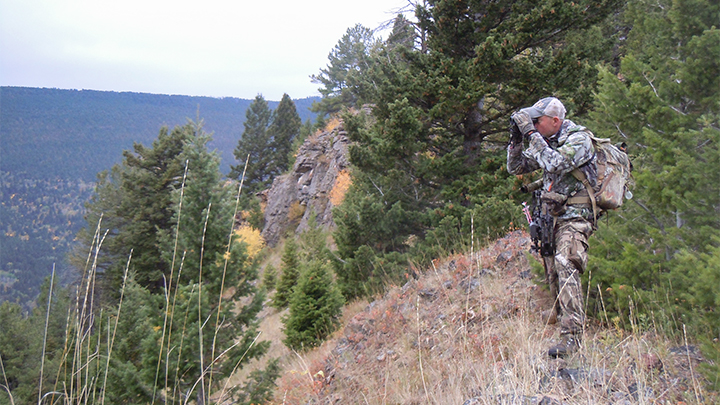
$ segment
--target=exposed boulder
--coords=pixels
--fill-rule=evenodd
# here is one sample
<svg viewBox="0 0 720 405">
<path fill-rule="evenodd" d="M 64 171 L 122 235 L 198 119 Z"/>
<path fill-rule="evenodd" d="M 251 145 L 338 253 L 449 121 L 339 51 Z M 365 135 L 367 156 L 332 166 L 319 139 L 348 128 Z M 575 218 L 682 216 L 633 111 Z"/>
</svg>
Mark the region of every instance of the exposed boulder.
<svg viewBox="0 0 720 405">
<path fill-rule="evenodd" d="M 328 229 L 334 226 L 331 209 L 341 203 L 345 193 L 350 184 L 347 153 L 348 139 L 342 121 L 333 118 L 323 131 L 319 131 L 307 139 L 299 149 L 291 172 L 275 178 L 271 188 L 261 193 L 264 203 L 264 214 L 265 224 L 262 235 L 268 245 L 274 246 L 286 232 L 299 233 L 307 229 L 310 217 L 314 212 L 318 225 Z"/>
</svg>

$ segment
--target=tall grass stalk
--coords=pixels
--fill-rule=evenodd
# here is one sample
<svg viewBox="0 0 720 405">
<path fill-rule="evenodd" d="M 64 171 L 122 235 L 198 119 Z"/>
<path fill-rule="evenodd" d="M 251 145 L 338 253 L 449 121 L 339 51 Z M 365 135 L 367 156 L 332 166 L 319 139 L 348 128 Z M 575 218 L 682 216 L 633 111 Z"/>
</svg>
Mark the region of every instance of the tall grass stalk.
<svg viewBox="0 0 720 405">
<path fill-rule="evenodd" d="M 217 316 L 215 324 L 213 340 L 211 350 L 211 358 L 214 358 L 215 354 L 217 336 L 220 325 L 220 317 L 225 281 L 232 243 L 234 233 L 235 221 L 239 207 L 239 203 L 245 177 L 246 171 L 249 161 L 249 154 L 247 155 L 236 198 L 235 205 L 230 228 L 228 242 L 226 250 L 222 275 L 220 291 L 218 299 Z M 211 365 L 208 386 L 212 386 L 214 362 Z"/>
<path fill-rule="evenodd" d="M 590 297 L 590 293 L 592 282 L 592 269 L 588 269 L 588 277 L 586 295 L 584 305 L 584 309 L 583 313 L 585 317 L 585 322 L 583 322 L 583 332 L 584 334 L 585 330 L 587 322 L 587 317 L 589 306 Z M 581 285 L 582 287 L 582 283 L 581 281 Z"/>
<path fill-rule="evenodd" d="M 311 371 L 309 367 L 305 361 L 296 350 L 292 350 L 293 352 L 298 358 L 302 364 L 304 370 L 304 374 L 307 375 L 310 380 L 310 386 L 312 387 L 314 384 L 314 382 Z"/>
<path fill-rule="evenodd" d="M 206 232 L 210 214 L 212 203 L 208 203 L 201 242 L 199 265 L 198 290 L 198 325 L 200 370 L 204 370 L 204 353 L 203 330 L 206 322 L 201 322 L 202 318 L 202 299 L 203 265 Z M 203 405 L 206 401 L 207 392 L 205 391 L 204 378 L 205 373 L 201 371 L 200 382 L 200 390 L 199 395 L 202 402 L 198 401 Z M 189 396 L 193 390 L 188 393 L 188 398 Z"/>
<path fill-rule="evenodd" d="M 56 395 L 52 393 L 58 393 L 58 383 L 63 369 L 62 365 L 67 361 L 67 357 L 69 353 L 69 347 L 71 335 L 69 332 L 71 329 L 71 324 L 73 317 L 73 310 L 72 306 L 68 305 L 65 326 L 65 332 L 64 344 L 62 353 L 61 357 L 60 366 L 57 371 L 55 378 L 55 384 L 53 390 L 48 394 Z M 54 398 L 49 403 L 55 403 Z M 63 394 L 67 399 L 67 396 L 64 392 Z M 44 398 L 47 394 L 43 396 Z"/>
<path fill-rule="evenodd" d="M 87 350 L 88 357 L 83 361 L 83 346 L 92 329 L 94 322 L 94 318 L 92 313 L 94 300 L 89 296 L 94 293 L 94 286 L 96 275 L 97 265 L 100 249 L 109 231 L 107 229 L 101 237 L 100 234 L 100 227 L 102 219 L 102 214 L 93 241 L 94 253 L 91 245 L 92 264 L 81 281 L 76 297 L 76 305 L 79 305 L 79 296 L 84 284 L 84 294 L 82 298 L 82 305 L 74 310 L 76 314 L 74 327 L 76 328 L 75 337 L 75 346 L 71 371 L 70 388 L 68 398 L 69 403 L 78 403 L 83 400 L 88 388 L 83 382 L 83 375 L 82 371 L 85 370 L 85 381 L 88 382 L 89 378 L 89 365 L 90 357 L 89 338 Z"/>
<path fill-rule="evenodd" d="M 690 369 L 693 386 L 694 393 L 697 403 L 700 403 L 700 398 L 701 394 L 699 392 L 698 383 L 695 376 L 693 365 L 692 361 L 690 357 L 690 352 L 687 339 L 686 327 L 683 323 L 683 337 L 685 345 L 685 350 L 687 355 L 688 363 Z"/>
<path fill-rule="evenodd" d="M 243 354 L 234 367 L 230 375 L 234 374 L 244 359 L 250 349 L 255 346 L 256 343 L 262 332 L 258 332 L 258 333 L 247 349 Z M 218 399 L 218 403 L 222 403 L 230 379 L 228 378 L 225 383 Z M 217 356 L 220 357 L 222 356 Z"/>
<path fill-rule="evenodd" d="M 97 389 L 96 388 L 100 380 L 101 369 L 100 364 L 100 360 L 101 344 L 100 333 L 98 333 L 98 338 L 96 344 L 95 350 L 92 357 L 96 365 L 95 370 L 95 374 L 91 380 L 92 382 L 92 390 L 90 390 L 88 395 L 85 399 L 85 402 L 87 405 L 91 394 L 92 396 L 92 400 L 91 404 L 96 404 Z M 100 311 L 100 318 L 99 323 L 97 327 L 98 331 L 102 331 L 103 308 Z M 107 321 L 108 329 L 109 333 L 110 318 L 108 315 Z M 89 376 L 90 367 L 87 367 L 87 373 Z M 89 348 L 91 339 L 89 339 L 88 347 Z M 87 358 L 90 358 L 89 354 Z"/>
<path fill-rule="evenodd" d="M 183 251 L 183 255 L 180 264 L 177 277 L 177 283 L 174 292 L 172 305 L 170 311 L 170 323 L 168 337 L 168 346 L 166 354 L 166 364 L 169 365 L 170 353 L 173 349 L 169 346 L 171 338 L 178 293 L 179 289 L 181 276 L 187 251 Z M 174 378 L 175 384 L 171 392 L 171 403 L 174 403 L 176 390 L 178 386 L 177 384 L 179 373 L 179 367 L 182 350 L 182 343 L 184 340 L 184 333 L 186 326 L 189 309 L 186 309 L 181 338 L 181 345 L 178 351 L 178 360 L 176 363 L 175 376 Z M 166 391 L 167 393 L 169 371 L 166 365 L 166 379 L 165 383 Z M 194 293 L 194 287 L 192 291 Z"/>
<path fill-rule="evenodd" d="M 81 281 L 76 289 L 74 310 L 68 315 L 75 314 L 74 323 L 71 325 L 76 328 L 75 332 L 75 350 L 73 354 L 73 361 L 71 369 L 72 374 L 74 374 L 77 358 L 77 342 L 80 341 L 80 299 L 82 288 L 90 271 L 90 264 L 93 256 L 93 252 L 99 249 L 96 244 L 100 245 L 100 231 L 104 213 L 101 213 L 93 237 L 86 261 Z M 65 348 L 61 365 L 66 361 L 72 341 L 70 337 L 71 323 L 67 322 Z M 71 403 L 74 390 L 74 375 L 70 379 L 70 396 L 66 396 L 67 400 Z M 59 376 L 62 369 L 62 365 L 58 373 Z M 68 387 L 64 387 L 66 391 Z"/>
<path fill-rule="evenodd" d="M 87 345 L 83 368 L 85 372 L 85 384 L 91 384 L 90 386 L 84 385 L 82 395 L 86 404 L 96 380 L 91 380 L 90 376 L 91 366 L 91 362 L 96 359 L 99 354 L 99 346 L 95 351 L 91 351 L 92 339 L 89 338 L 95 325 L 94 308 L 94 302 L 97 268 L 97 263 L 101 244 L 99 244 L 94 256 L 90 277 L 86 286 L 86 292 L 84 300 L 83 312 L 87 317 L 87 325 L 84 325 L 87 331 L 85 336 L 88 337 L 85 341 Z M 101 242 L 102 243 L 110 230 L 106 230 Z M 82 341 L 78 345 L 82 356 Z M 78 381 L 80 381 L 79 372 L 78 374 Z M 102 321 L 102 311 L 100 321 Z M 85 319 L 84 315 L 81 319 Z"/>
<path fill-rule="evenodd" d="M 163 326 L 160 349 L 158 352 L 158 360 L 152 398 L 152 405 L 155 401 L 159 375 L 162 362 L 163 352 L 165 340 L 165 334 L 168 334 L 168 347 L 170 342 L 172 323 L 172 317 L 170 317 L 170 326 L 168 329 L 168 319 L 169 297 L 171 292 L 174 273 L 174 267 L 178 246 L 180 222 L 184 197 L 184 192 L 189 165 L 189 159 L 186 159 L 178 206 L 177 222 L 175 232 L 174 246 L 171 263 L 171 270 L 169 282 L 166 281 L 165 296 L 166 304 L 164 314 Z M 168 382 L 168 369 L 166 361 L 165 372 L 165 392 L 167 392 Z M 179 274 L 178 279 L 179 282 Z"/>
<path fill-rule="evenodd" d="M 42 396 L 42 389 L 44 373 L 44 366 L 46 350 L 48 329 L 50 312 L 54 282 L 55 270 L 55 265 L 53 262 L 53 265 L 47 303 L 46 317 L 44 330 L 43 345 L 42 350 L 40 372 L 38 398 L 38 403 L 40 403 Z"/>
<path fill-rule="evenodd" d="M 427 403 L 430 403 L 430 398 L 429 396 L 424 374 L 422 358 L 421 333 L 421 328 L 419 310 L 419 300 L 421 296 L 417 295 L 416 300 L 416 312 L 417 334 L 418 360 L 420 372 Z"/>
<path fill-rule="evenodd" d="M 2 356 L 0 356 L 0 369 L 2 372 L 3 378 L 5 383 L 1 386 L 7 391 L 10 401 L 11 405 L 14 405 L 14 398 L 10 390 L 9 385 L 6 374 L 3 361 L 2 360 Z"/>
<path fill-rule="evenodd" d="M 120 298 L 114 327 L 113 328 L 112 336 L 109 336 L 108 342 L 107 357 L 105 372 L 100 403 L 105 404 L 105 395 L 107 383 L 107 380 L 110 368 L 110 360 L 112 355 L 112 351 L 120 318 L 122 306 L 129 268 L 133 252 L 131 248 L 124 272 Z"/>
<path fill-rule="evenodd" d="M 471 215 L 471 256 L 470 265 L 471 267 L 468 273 L 467 288 L 465 304 L 465 317 L 461 324 L 464 330 L 467 331 L 467 325 L 469 314 L 469 303 L 471 286 L 475 268 L 480 268 L 480 266 L 474 266 L 475 262 L 475 249 L 474 226 L 474 212 Z M 467 348 L 467 332 L 462 336 L 464 337 L 463 346 L 464 352 Z"/>
<path fill-rule="evenodd" d="M 601 303 L 603 314 L 605 318 L 606 325 L 610 325 L 606 307 L 604 301 L 603 294 L 599 284 L 597 284 L 598 294 Z"/>
<path fill-rule="evenodd" d="M 439 283 L 442 283 L 442 280 L 434 261 L 430 261 L 433 268 L 433 270 Z M 442 294 L 449 305 L 450 305 L 454 304 L 449 294 L 444 290 L 442 290 Z"/>
<path fill-rule="evenodd" d="M 213 367 L 209 366 L 207 368 L 202 370 L 201 375 L 196 381 L 194 385 L 190 389 L 183 404 L 187 404 L 190 399 L 190 395 L 194 390 L 198 383 L 204 379 L 204 375 L 209 374 L 212 368 Z M 241 343 L 240 341 L 236 342 L 221 353 L 215 358 L 211 358 L 211 364 L 217 362 L 221 358 L 228 352 L 237 346 Z M 219 399 L 218 402 L 222 402 Z"/>
<path fill-rule="evenodd" d="M 174 380 L 173 395 L 173 401 L 174 401 L 176 391 L 179 399 L 180 393 L 179 389 L 180 389 L 179 379 L 180 375 L 179 371 L 180 367 L 180 363 L 184 346 L 184 342 L 186 335 L 188 317 L 189 319 L 190 306 L 188 305 L 185 312 L 184 317 L 183 326 L 181 332 L 176 365 Z M 195 286 L 193 286 L 191 290 L 190 295 L 194 294 Z"/>
<path fill-rule="evenodd" d="M 53 396 L 58 395 L 56 396 L 61 397 L 65 396 L 67 400 L 67 396 L 65 393 L 57 391 L 51 391 L 44 394 L 39 401 L 38 405 L 40 405 L 44 399 L 48 396 L 53 395 Z M 54 401 L 49 402 L 54 405 L 55 401 Z M 68 401 L 66 401 L 67 404 Z"/>
</svg>

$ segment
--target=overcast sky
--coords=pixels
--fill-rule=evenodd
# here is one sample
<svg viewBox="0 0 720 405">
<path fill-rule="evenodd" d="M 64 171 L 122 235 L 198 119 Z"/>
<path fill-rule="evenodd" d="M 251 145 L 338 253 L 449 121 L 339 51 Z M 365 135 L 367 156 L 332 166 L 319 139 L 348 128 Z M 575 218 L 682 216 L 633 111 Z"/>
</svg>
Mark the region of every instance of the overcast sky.
<svg viewBox="0 0 720 405">
<path fill-rule="evenodd" d="M 268 100 L 279 100 L 285 92 L 295 99 L 318 95 L 318 85 L 310 82 L 309 76 L 326 67 L 328 54 L 348 29 L 358 23 L 372 29 L 393 18 L 394 12 L 408 4 L 408 0 L 276 0 L 194 0 L 0 0 L 0 86 L 15 86 L 122 91 L 199 96 L 253 98 L 260 93 Z M 386 31 L 377 35 L 387 37 Z"/>
</svg>

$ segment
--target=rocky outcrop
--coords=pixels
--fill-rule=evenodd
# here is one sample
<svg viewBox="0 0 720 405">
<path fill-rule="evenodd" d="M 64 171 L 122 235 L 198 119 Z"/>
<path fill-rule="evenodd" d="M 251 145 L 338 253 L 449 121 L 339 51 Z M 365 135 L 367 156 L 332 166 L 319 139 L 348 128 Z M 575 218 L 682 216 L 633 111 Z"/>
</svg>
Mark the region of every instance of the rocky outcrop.
<svg viewBox="0 0 720 405">
<path fill-rule="evenodd" d="M 290 172 L 276 178 L 270 188 L 261 194 L 264 204 L 264 214 L 265 224 L 262 235 L 268 245 L 274 246 L 287 231 L 299 233 L 307 229 L 310 216 L 315 214 L 317 224 L 327 229 L 333 226 L 332 209 L 341 202 L 345 192 L 350 184 L 347 153 L 348 139 L 341 121 L 335 119 L 330 122 L 323 131 L 319 131 L 307 139 L 298 151 L 295 164 Z"/>
</svg>

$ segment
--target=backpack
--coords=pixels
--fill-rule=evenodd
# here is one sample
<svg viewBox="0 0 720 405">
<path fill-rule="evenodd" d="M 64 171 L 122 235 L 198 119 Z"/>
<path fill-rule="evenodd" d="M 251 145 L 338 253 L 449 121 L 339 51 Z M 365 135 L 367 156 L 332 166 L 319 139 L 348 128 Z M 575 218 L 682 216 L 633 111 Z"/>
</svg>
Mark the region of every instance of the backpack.
<svg viewBox="0 0 720 405">
<path fill-rule="evenodd" d="M 590 137 L 594 146 L 596 155 L 594 159 L 597 171 L 597 184 L 595 188 L 591 187 L 583 172 L 576 168 L 570 173 L 584 184 L 589 195 L 589 199 L 592 206 L 595 220 L 598 216 L 598 208 L 604 211 L 618 208 L 623 205 L 624 200 L 633 198 L 630 188 L 632 180 L 631 175 L 632 165 L 625 151 L 626 147 L 625 143 L 614 145 L 609 138 L 597 138 L 590 132 Z M 584 130 L 589 133 L 585 128 L 580 127 L 574 131 Z"/>
</svg>

